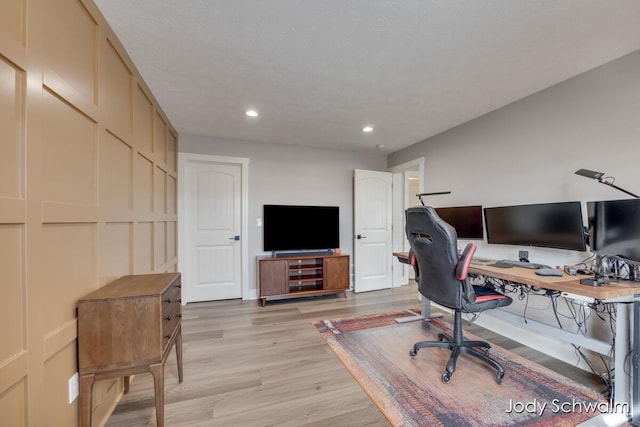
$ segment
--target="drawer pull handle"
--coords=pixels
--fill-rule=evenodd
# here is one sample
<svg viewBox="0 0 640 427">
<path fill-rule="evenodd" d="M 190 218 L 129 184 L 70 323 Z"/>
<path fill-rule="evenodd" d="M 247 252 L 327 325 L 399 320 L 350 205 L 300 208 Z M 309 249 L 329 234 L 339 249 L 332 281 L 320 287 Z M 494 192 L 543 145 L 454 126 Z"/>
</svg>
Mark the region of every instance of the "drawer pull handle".
<svg viewBox="0 0 640 427">
<path fill-rule="evenodd" d="M 169 303 L 170 304 L 172 302 L 170 298 L 168 298 L 164 300 L 165 303 Z"/>
<path fill-rule="evenodd" d="M 177 314 L 176 317 L 181 318 L 182 318 L 182 315 L 181 314 Z"/>
<path fill-rule="evenodd" d="M 175 287 L 177 288 L 181 288 L 181 284 L 176 284 Z"/>
<path fill-rule="evenodd" d="M 170 339 L 171 337 L 171 335 L 165 335 L 165 339 Z"/>
<path fill-rule="evenodd" d="M 166 322 L 167 321 L 170 321 L 172 318 L 172 316 L 169 316 L 165 317 Z"/>
</svg>

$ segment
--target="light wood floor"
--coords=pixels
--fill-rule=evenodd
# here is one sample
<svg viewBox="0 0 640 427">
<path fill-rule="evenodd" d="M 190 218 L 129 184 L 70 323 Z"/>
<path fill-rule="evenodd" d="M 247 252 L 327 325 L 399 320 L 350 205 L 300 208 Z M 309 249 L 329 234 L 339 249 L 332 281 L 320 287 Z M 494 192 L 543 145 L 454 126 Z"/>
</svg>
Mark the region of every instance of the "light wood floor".
<svg viewBox="0 0 640 427">
<path fill-rule="evenodd" d="M 178 384 L 175 350 L 167 362 L 165 369 L 165 425 L 170 426 L 279 426 L 389 426 L 388 422 L 340 362 L 311 325 L 311 321 L 419 307 L 417 287 L 413 284 L 399 288 L 358 294 L 348 293 L 348 297 L 330 296 L 268 303 L 264 308 L 256 301 L 243 302 L 238 300 L 188 304 L 183 309 L 183 337 L 184 383 Z M 155 425 L 152 375 L 139 375 L 132 382 L 130 391 L 120 402 L 106 426 L 114 427 Z M 598 378 L 586 372 L 476 326 L 465 324 L 465 330 L 471 331 L 487 340 L 562 373 L 582 383 L 598 389 L 603 388 Z"/>
</svg>

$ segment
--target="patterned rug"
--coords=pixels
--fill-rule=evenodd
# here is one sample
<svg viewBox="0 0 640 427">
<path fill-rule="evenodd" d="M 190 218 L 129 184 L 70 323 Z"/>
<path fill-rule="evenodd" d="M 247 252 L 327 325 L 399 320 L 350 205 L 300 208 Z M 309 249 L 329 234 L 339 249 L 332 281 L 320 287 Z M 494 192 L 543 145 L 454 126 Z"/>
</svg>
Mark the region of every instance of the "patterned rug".
<svg viewBox="0 0 640 427">
<path fill-rule="evenodd" d="M 477 427 L 500 426 L 573 426 L 609 410 L 608 401 L 595 392 L 542 366 L 493 345 L 489 353 L 505 367 L 506 374 L 501 384 L 496 384 L 494 371 L 483 363 L 465 354 L 458 358 L 456 370 L 448 384 L 442 383 L 441 376 L 449 356 L 449 350 L 433 348 L 421 349 L 414 359 L 408 355 L 415 341 L 436 340 L 439 331 L 451 333 L 452 326 L 440 319 L 395 322 L 399 318 L 415 316 L 417 312 L 405 311 L 313 322 L 313 326 L 317 329 L 337 356 L 393 426 L 472 426 Z M 479 339 L 472 334 L 465 332 L 465 339 Z"/>
</svg>

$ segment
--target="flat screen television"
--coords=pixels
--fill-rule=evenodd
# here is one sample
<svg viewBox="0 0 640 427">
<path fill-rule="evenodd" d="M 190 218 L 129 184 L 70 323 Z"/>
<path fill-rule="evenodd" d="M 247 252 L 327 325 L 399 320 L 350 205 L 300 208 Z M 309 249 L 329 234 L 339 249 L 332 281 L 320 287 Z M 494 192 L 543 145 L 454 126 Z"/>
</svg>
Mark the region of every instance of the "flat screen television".
<svg viewBox="0 0 640 427">
<path fill-rule="evenodd" d="M 264 251 L 313 250 L 332 249 L 340 247 L 339 232 L 339 206 L 308 206 L 286 205 L 264 205 L 263 215 L 264 243 Z"/>
<path fill-rule="evenodd" d="M 599 255 L 612 256 L 617 256 L 631 261 L 640 262 L 640 199 L 625 199 L 623 200 L 591 201 L 587 202 L 587 208 L 589 235 L 589 245 L 592 251 Z"/>
<path fill-rule="evenodd" d="M 455 228 L 457 237 L 463 239 L 484 239 L 483 227 L 482 206 L 476 205 L 471 206 L 441 207 L 434 208 L 439 217 Z"/>
<path fill-rule="evenodd" d="M 484 208 L 487 242 L 491 244 L 500 244 L 530 246 L 581 251 L 586 251 L 586 239 L 581 206 L 579 201 L 550 203 Z"/>
</svg>

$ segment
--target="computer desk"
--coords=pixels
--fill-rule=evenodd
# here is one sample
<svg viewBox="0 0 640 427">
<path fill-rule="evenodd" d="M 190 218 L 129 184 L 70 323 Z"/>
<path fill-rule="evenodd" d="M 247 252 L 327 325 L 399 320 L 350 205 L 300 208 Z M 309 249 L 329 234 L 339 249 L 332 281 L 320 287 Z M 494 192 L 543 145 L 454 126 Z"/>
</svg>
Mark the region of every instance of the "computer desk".
<svg viewBox="0 0 640 427">
<path fill-rule="evenodd" d="M 640 376 L 637 359 L 631 362 L 631 375 L 627 376 L 625 366 L 626 356 L 640 345 L 640 282 L 613 282 L 605 286 L 592 286 L 580 284 L 579 279 L 586 276 L 573 276 L 565 274 L 561 277 L 536 275 L 534 270 L 517 267 L 503 268 L 490 266 L 495 260 L 484 259 L 480 261 L 472 261 L 469 267 L 469 273 L 537 288 L 561 292 L 568 299 L 583 300 L 590 298 L 606 303 L 616 303 L 616 339 L 614 345 L 614 365 L 615 369 L 614 390 L 614 408 L 629 408 L 627 415 L 636 426 L 640 419 Z M 609 357 L 610 343 L 568 331 L 530 319 L 525 319 L 520 315 L 504 310 L 492 310 L 492 315 L 512 323 L 536 330 L 563 341 L 576 344 Z M 609 425 L 607 419 L 608 414 L 603 414 L 583 425 Z M 402 263 L 410 264 L 407 252 L 396 252 L 392 254 Z M 429 308 L 430 302 L 423 298 L 423 317 L 429 317 Z M 602 418 L 600 424 L 597 418 Z"/>
</svg>

